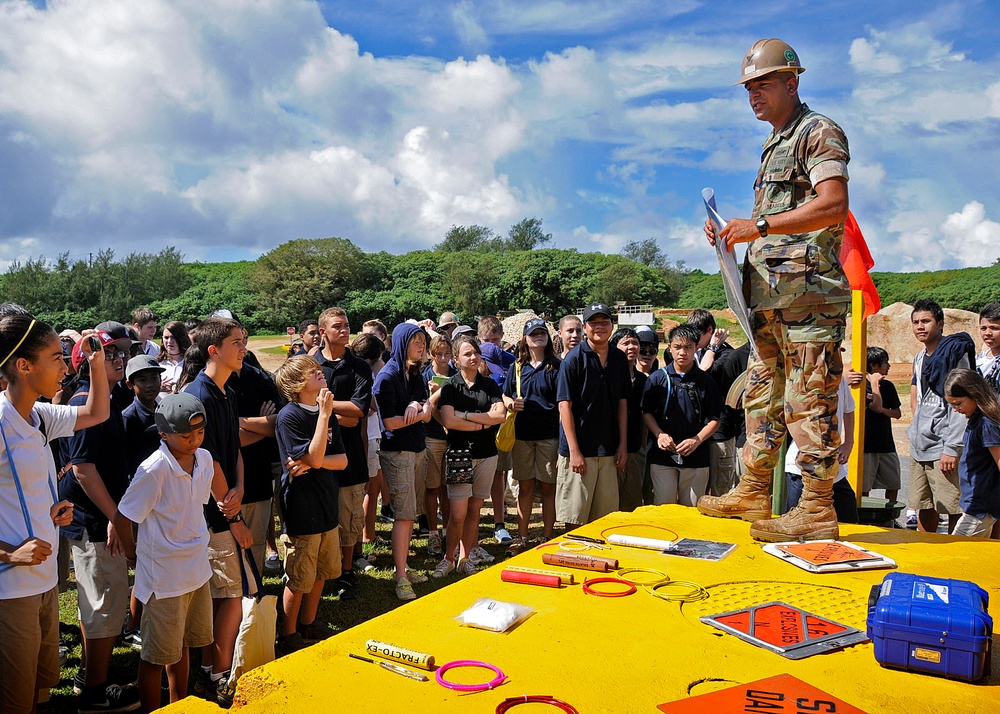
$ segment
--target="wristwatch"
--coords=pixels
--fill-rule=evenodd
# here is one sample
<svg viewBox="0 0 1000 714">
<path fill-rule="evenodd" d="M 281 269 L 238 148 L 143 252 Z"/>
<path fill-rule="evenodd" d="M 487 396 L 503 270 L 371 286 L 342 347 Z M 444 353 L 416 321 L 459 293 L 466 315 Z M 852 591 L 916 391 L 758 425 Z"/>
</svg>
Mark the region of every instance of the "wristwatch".
<svg viewBox="0 0 1000 714">
<path fill-rule="evenodd" d="M 758 230 L 760 237 L 767 237 L 769 229 L 769 224 L 766 218 L 761 217 L 756 220 L 755 225 Z"/>
<path fill-rule="evenodd" d="M 244 516 L 243 516 L 242 512 L 238 512 L 234 517 L 227 519 L 230 524 L 241 522 L 245 522 Z"/>
</svg>

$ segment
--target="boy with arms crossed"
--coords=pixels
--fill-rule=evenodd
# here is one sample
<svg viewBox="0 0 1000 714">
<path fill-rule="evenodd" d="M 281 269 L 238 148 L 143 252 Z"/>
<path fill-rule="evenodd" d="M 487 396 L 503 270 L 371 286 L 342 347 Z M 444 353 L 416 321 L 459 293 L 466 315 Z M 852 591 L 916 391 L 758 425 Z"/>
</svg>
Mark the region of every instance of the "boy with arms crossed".
<svg viewBox="0 0 1000 714">
<path fill-rule="evenodd" d="M 275 429 L 284 470 L 281 478 L 280 495 L 283 529 L 282 539 L 286 546 L 282 625 L 275 652 L 282 656 L 303 648 L 305 640 L 317 641 L 331 635 L 332 631 L 316 621 L 316 614 L 326 580 L 341 576 L 341 551 L 338 531 L 339 511 L 339 473 L 349 465 L 334 414 L 334 397 L 328 389 L 324 373 L 315 359 L 307 356 L 290 357 L 276 372 L 276 384 L 289 403 L 278 414 Z"/>
</svg>

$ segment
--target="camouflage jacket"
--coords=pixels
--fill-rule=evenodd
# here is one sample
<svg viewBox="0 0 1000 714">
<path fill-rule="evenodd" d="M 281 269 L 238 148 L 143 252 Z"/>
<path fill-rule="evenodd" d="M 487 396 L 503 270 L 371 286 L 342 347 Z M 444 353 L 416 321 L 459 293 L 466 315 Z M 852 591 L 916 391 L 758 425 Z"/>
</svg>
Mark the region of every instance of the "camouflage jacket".
<svg viewBox="0 0 1000 714">
<path fill-rule="evenodd" d="M 754 241 L 749 245 L 744 265 L 744 292 L 750 309 L 784 309 L 831 303 L 850 302 L 850 289 L 839 260 L 844 227 L 842 223 L 812 232 L 788 235 L 772 234 Z M 773 131 L 764 143 L 760 167 L 755 184 L 754 218 L 786 212 L 813 200 L 817 195 L 810 179 L 810 171 L 820 163 L 833 160 L 847 163 L 850 159 L 846 135 L 838 125 L 826 117 L 812 111 L 804 103 L 783 129 Z"/>
</svg>

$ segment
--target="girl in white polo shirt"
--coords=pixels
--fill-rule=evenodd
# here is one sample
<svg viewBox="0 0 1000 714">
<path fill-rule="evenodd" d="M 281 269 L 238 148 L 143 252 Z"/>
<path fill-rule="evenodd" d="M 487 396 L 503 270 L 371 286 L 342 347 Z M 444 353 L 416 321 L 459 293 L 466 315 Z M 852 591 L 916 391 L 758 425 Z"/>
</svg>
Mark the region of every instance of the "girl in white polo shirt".
<svg viewBox="0 0 1000 714">
<path fill-rule="evenodd" d="M 58 527 L 66 525 L 72 520 L 72 505 L 56 497 L 56 471 L 48 441 L 70 435 L 75 430 L 100 423 L 109 417 L 110 401 L 107 384 L 95 385 L 85 406 L 71 407 L 37 402 L 39 397 L 53 398 L 67 370 L 59 337 L 48 325 L 25 314 L 0 318 L 0 373 L 8 386 L 0 395 L 0 561 L 0 659 L 0 712 L 32 712 L 39 689 L 56 685 L 59 680 L 58 639 L 57 560 Z M 104 350 L 90 350 L 89 345 L 84 348 L 92 369 L 103 370 Z"/>
</svg>

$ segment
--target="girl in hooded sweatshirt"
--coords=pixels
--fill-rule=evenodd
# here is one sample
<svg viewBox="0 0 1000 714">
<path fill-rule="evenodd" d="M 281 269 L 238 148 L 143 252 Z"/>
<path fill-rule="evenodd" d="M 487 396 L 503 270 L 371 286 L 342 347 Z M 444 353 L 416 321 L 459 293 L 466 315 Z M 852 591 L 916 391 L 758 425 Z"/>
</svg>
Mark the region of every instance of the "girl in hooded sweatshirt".
<svg viewBox="0 0 1000 714">
<path fill-rule="evenodd" d="M 427 336 L 420 327 L 411 323 L 402 323 L 393 330 L 390 358 L 375 379 L 373 393 L 383 422 L 383 430 L 379 456 L 383 474 L 390 493 L 390 501 L 395 516 L 391 539 L 397 598 L 410 601 L 416 597 L 411 584 L 426 582 L 427 577 L 409 570 L 406 563 L 413 523 L 417 515 L 417 494 L 423 494 L 425 478 L 425 424 L 432 418 L 427 384 L 420 372 L 427 345 Z"/>
</svg>

